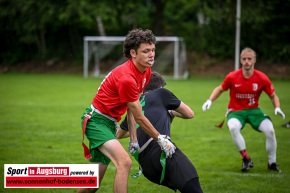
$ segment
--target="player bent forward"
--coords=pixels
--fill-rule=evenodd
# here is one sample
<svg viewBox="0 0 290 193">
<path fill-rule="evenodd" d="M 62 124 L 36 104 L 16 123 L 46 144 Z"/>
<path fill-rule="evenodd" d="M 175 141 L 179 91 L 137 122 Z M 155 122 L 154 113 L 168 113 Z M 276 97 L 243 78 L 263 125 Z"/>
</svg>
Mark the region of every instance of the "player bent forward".
<svg viewBox="0 0 290 193">
<path fill-rule="evenodd" d="M 178 190 L 183 193 L 202 193 L 197 172 L 194 166 L 183 152 L 177 147 L 171 159 L 166 159 L 162 156 L 163 154 L 157 142 L 155 141 L 149 136 L 139 127 L 137 130 L 138 143 L 141 148 L 134 156 L 139 163 L 143 171 L 144 176 L 153 183 L 160 184 L 174 190 Z M 193 118 L 194 114 L 190 108 L 176 97 L 173 93 L 163 87 L 166 83 L 160 74 L 153 72 L 149 83 L 144 90 L 145 93 L 141 96 L 140 101 L 145 115 L 157 130 L 163 135 L 170 136 L 171 122 L 174 116 L 177 116 L 186 119 Z M 116 134 L 117 138 L 122 138 L 127 136 L 127 124 L 126 119 L 120 125 L 121 129 L 118 129 Z M 132 152 L 129 148 L 130 153 L 134 153 L 134 149 Z M 165 175 L 161 174 L 165 171 Z M 165 162 L 165 165 L 160 164 Z"/>
<path fill-rule="evenodd" d="M 160 146 L 166 153 L 166 157 L 171 157 L 175 150 L 175 146 L 167 139 L 160 135 L 158 131 L 154 128 L 147 118 L 143 115 L 141 106 L 139 100 L 139 96 L 143 91 L 144 87 L 148 84 L 151 76 L 151 68 L 154 63 L 156 38 L 151 30 L 134 29 L 127 34 L 123 46 L 123 50 L 124 56 L 128 58 L 128 61 L 113 69 L 104 79 L 100 85 L 96 94 L 92 101 L 92 103 L 86 110 L 82 117 L 83 140 L 85 134 L 89 141 L 89 150 L 83 142 L 82 144 L 84 148 L 85 156 L 90 162 L 99 164 L 99 182 L 101 183 L 107 169 L 109 163 L 112 162 L 116 168 L 116 173 L 114 183 L 114 192 L 122 193 L 126 193 L 128 188 L 128 177 L 132 161 L 124 148 L 116 138 L 117 122 L 121 121 L 121 116 L 127 112 L 128 118 L 130 138 L 130 146 L 134 149 L 139 149 L 137 141 L 136 130 L 135 126 L 137 122 L 153 139 L 157 141 Z M 97 188 L 93 189 L 79 189 L 78 193 L 96 192 Z"/>
<path fill-rule="evenodd" d="M 268 95 L 275 109 L 275 115 L 280 114 L 284 120 L 285 116 L 280 107 L 280 102 L 278 97 L 275 92 L 273 85 L 267 76 L 262 72 L 254 69 L 254 67 L 256 60 L 256 52 L 250 48 L 246 48 L 241 51 L 240 58 L 240 62 L 242 65 L 241 69 L 231 72 L 227 75 L 221 85 L 217 86 L 212 92 L 208 100 L 202 106 L 203 112 L 210 108 L 212 102 L 218 98 L 223 91 L 230 90 L 230 100 L 228 105 L 227 124 L 232 137 L 233 142 L 239 151 L 242 157 L 242 166 L 241 171 L 245 172 L 254 166 L 252 161 L 247 152 L 245 141 L 241 133 L 241 131 L 244 127 L 246 123 L 249 123 L 255 130 L 263 133 L 266 137 L 266 150 L 268 154 L 268 170 L 281 172 L 276 163 L 276 153 L 277 145 L 274 127 L 270 118 L 259 107 L 259 99 L 263 90 Z"/>
</svg>

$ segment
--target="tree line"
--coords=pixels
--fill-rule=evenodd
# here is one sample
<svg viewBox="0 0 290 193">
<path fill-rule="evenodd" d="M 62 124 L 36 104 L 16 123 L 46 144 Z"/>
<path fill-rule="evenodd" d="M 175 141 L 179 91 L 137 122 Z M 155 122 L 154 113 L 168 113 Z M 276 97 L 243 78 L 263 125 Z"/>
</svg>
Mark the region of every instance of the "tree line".
<svg viewBox="0 0 290 193">
<path fill-rule="evenodd" d="M 207 54 L 220 59 L 234 58 L 235 49 L 236 19 L 236 1 L 227 0 L 223 1 L 199 0 L 177 0 L 173 1 L 165 0 L 77 0 L 46 0 L 42 1 L 36 0 L 0 0 L 0 34 L 1 38 L 0 55 L 0 63 L 13 64 L 24 61 L 57 59 L 81 61 L 83 54 L 83 37 L 104 35 L 111 36 L 125 36 L 129 30 L 136 28 L 151 29 L 156 36 L 178 36 L 183 37 L 188 51 Z M 258 56 L 273 62 L 279 62 L 290 63 L 290 0 L 261 0 L 251 1 L 243 0 L 241 4 L 241 33 L 240 44 L 241 48 L 248 46 L 257 51 Z"/>
</svg>

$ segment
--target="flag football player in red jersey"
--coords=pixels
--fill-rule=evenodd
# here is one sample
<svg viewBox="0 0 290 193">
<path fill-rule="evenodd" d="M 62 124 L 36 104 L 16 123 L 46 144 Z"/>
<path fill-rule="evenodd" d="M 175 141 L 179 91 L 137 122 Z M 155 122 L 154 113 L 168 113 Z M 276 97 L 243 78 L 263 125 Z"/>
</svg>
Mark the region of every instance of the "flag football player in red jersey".
<svg viewBox="0 0 290 193">
<path fill-rule="evenodd" d="M 119 126 L 118 123 L 123 115 L 127 112 L 127 118 L 130 137 L 129 150 L 131 153 L 134 149 L 139 150 L 135 126 L 137 122 L 147 134 L 157 141 L 160 147 L 165 153 L 167 157 L 171 157 L 174 153 L 176 148 L 173 143 L 162 135 L 156 130 L 142 112 L 142 108 L 139 101 L 139 97 L 143 90 L 150 80 L 151 74 L 151 68 L 154 63 L 156 38 L 151 30 L 133 29 L 127 35 L 123 44 L 123 54 L 128 60 L 111 71 L 104 79 L 100 85 L 91 105 L 86 109 L 81 119 L 83 134 L 83 144 L 85 158 L 90 160 L 91 163 L 99 164 L 99 187 L 107 169 L 109 163 L 112 162 L 116 168 L 116 173 L 114 183 L 114 192 L 122 193 L 126 193 L 128 188 L 128 177 L 132 161 L 130 157 L 119 141 L 116 138 L 116 130 Z M 98 188 L 80 188 L 77 193 L 87 193 L 96 192 Z M 89 149 L 84 143 L 84 134 L 89 141 Z"/>
<path fill-rule="evenodd" d="M 241 51 L 240 58 L 240 62 L 242 65 L 241 69 L 231 72 L 227 75 L 222 83 L 213 90 L 208 100 L 203 105 L 201 110 L 205 111 L 210 108 L 211 104 L 215 100 L 226 90 L 230 90 L 230 100 L 228 105 L 227 118 L 227 124 L 234 143 L 242 157 L 242 166 L 241 171 L 245 172 L 254 166 L 253 162 L 247 152 L 245 141 L 241 133 L 241 128 L 242 130 L 247 122 L 257 131 L 264 133 L 266 137 L 266 149 L 268 156 L 268 170 L 281 172 L 276 163 L 276 157 L 277 143 L 274 128 L 270 117 L 259 108 L 259 98 L 263 90 L 268 95 L 275 109 L 274 112 L 281 115 L 284 120 L 285 116 L 280 107 L 280 102 L 273 85 L 267 76 L 263 72 L 253 69 L 256 61 L 256 52 L 250 48 L 245 48 Z"/>
</svg>

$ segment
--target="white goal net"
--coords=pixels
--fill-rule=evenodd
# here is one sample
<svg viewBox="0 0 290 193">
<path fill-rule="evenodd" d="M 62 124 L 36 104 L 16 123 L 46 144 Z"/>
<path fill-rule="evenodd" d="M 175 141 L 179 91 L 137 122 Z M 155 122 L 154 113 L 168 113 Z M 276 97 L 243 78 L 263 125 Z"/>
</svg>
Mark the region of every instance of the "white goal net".
<svg viewBox="0 0 290 193">
<path fill-rule="evenodd" d="M 123 42 L 125 39 L 125 37 L 117 36 L 84 36 L 84 47 L 83 72 L 83 76 L 86 77 L 92 76 L 97 77 L 103 76 L 107 74 L 114 68 L 119 65 L 123 63 L 128 59 L 123 56 Z M 173 77 L 175 79 L 180 79 L 188 77 L 187 61 L 186 52 L 186 47 L 184 42 L 182 38 L 173 36 L 164 36 L 160 37 L 156 36 L 156 47 L 155 62 L 152 69 L 165 76 Z"/>
</svg>

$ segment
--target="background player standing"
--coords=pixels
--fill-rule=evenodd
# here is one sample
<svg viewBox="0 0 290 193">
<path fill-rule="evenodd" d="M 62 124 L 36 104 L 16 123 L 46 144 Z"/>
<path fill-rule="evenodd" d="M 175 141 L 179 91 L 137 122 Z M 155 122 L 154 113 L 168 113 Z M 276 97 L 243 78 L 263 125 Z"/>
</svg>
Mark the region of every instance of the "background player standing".
<svg viewBox="0 0 290 193">
<path fill-rule="evenodd" d="M 211 104 L 215 100 L 226 90 L 230 90 L 230 100 L 228 105 L 227 120 L 227 124 L 232 137 L 233 141 L 243 158 L 241 171 L 245 172 L 254 166 L 252 161 L 247 152 L 245 141 L 240 131 L 244 128 L 245 124 L 248 123 L 257 131 L 265 133 L 266 139 L 266 150 L 268 154 L 268 170 L 281 172 L 276 163 L 276 156 L 277 144 L 274 127 L 270 118 L 259 107 L 259 98 L 263 90 L 268 95 L 275 109 L 274 111 L 276 115 L 280 114 L 284 120 L 285 116 L 280 107 L 280 102 L 273 85 L 267 76 L 263 72 L 253 69 L 256 61 L 256 52 L 250 48 L 245 48 L 241 51 L 240 58 L 240 62 L 242 65 L 241 69 L 231 72 L 227 75 L 222 83 L 213 90 L 208 100 L 203 105 L 201 110 L 205 111 L 210 108 Z"/>
</svg>

